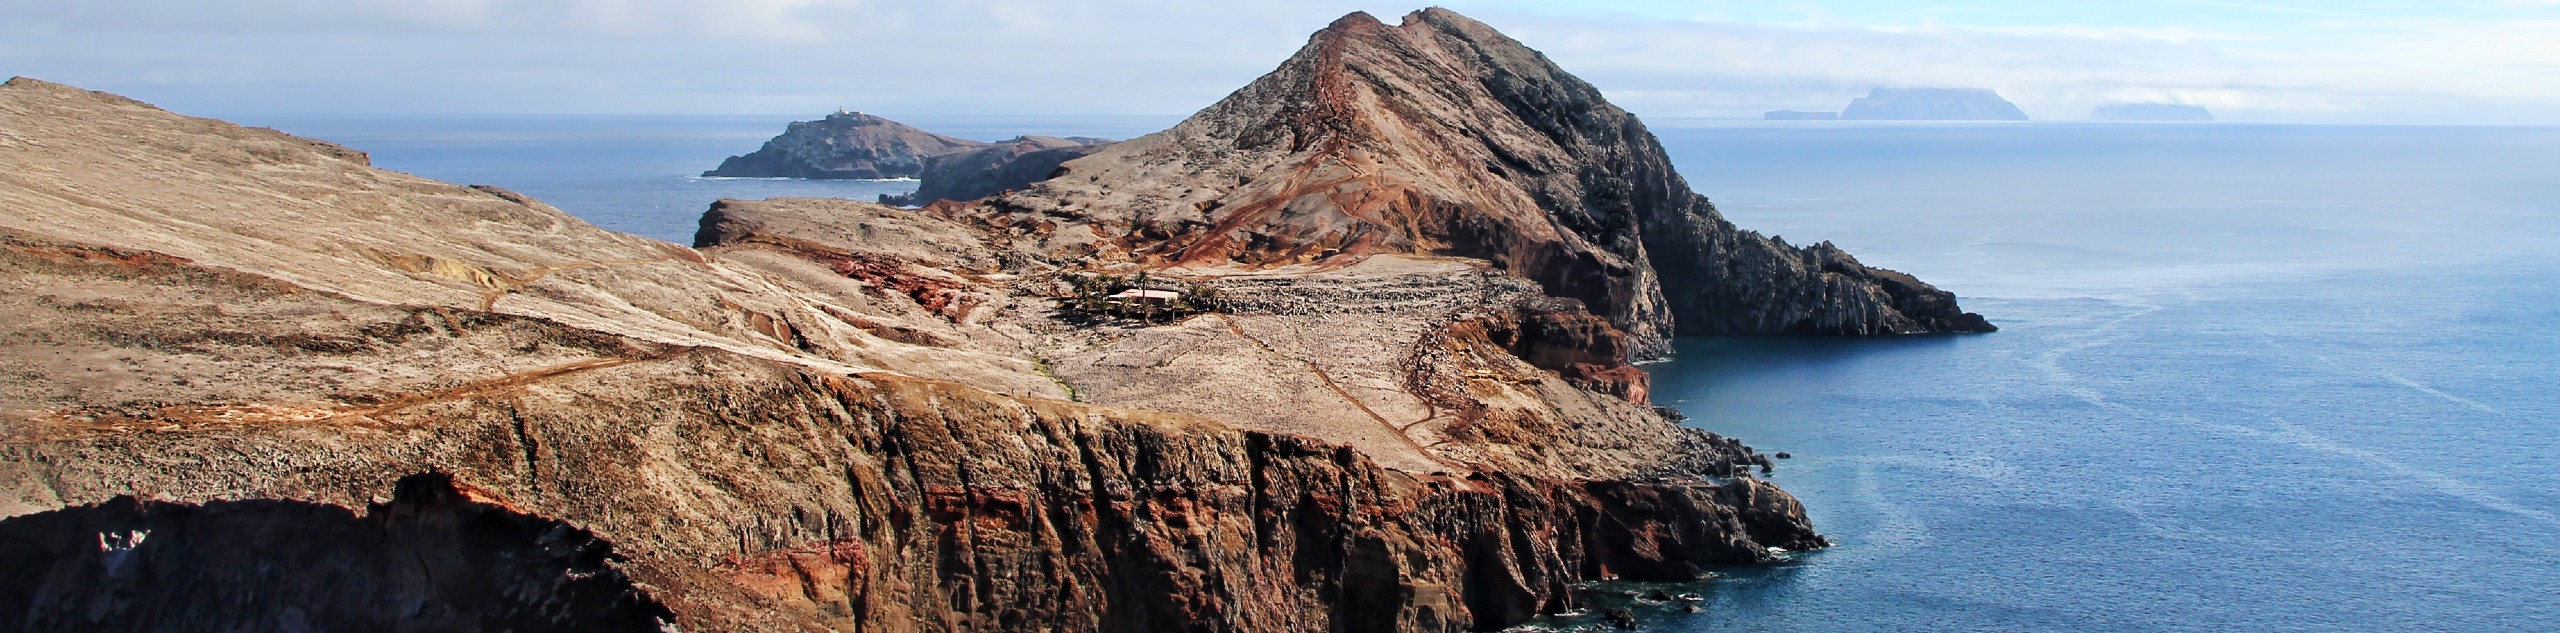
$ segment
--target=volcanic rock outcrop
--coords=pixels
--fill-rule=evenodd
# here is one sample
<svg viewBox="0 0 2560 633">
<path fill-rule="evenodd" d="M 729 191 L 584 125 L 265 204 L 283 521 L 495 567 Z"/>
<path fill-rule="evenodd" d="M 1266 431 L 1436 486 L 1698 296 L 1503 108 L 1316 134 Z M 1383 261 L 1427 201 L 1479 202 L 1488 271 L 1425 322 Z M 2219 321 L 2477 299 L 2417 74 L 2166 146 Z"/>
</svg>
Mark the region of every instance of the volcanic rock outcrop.
<svg viewBox="0 0 2560 633">
<path fill-rule="evenodd" d="M 795 121 L 755 152 L 728 158 L 718 167 L 702 174 L 707 177 L 737 177 L 839 179 L 913 178 L 922 173 L 929 158 L 989 148 L 991 144 L 939 135 L 881 117 L 860 113 L 840 112 L 815 121 Z"/>
<path fill-rule="evenodd" d="M 355 152 L 274 132 L 172 114 L 133 100 L 20 78 L 0 90 L 0 358 L 0 559 L 43 576 L 0 583 L 0 614 L 16 627 L 266 629 L 347 623 L 357 609 L 414 605 L 393 627 L 601 628 L 636 622 L 717 631 L 958 630 L 1453 631 L 1496 629 L 1576 605 L 1575 584 L 1607 577 L 1673 582 L 1823 544 L 1792 497 L 1746 473 L 1768 461 L 1738 441 L 1674 425 L 1648 406 L 1631 353 L 1665 332 L 1624 331 L 1625 316 L 1670 310 L 1612 272 L 1648 279 L 1649 226 L 1616 201 L 1557 216 L 1598 228 L 1471 212 L 1456 198 L 1408 198 L 1461 230 L 1478 248 L 1382 249 L 1331 238 L 1365 257 L 1191 258 L 1090 248 L 1133 233 L 1094 234 L 1083 215 L 1028 216 L 1001 202 L 906 209 L 836 200 L 724 201 L 706 215 L 696 249 L 604 231 L 502 188 L 457 186 L 372 168 Z M 1543 195 L 1590 201 L 1676 181 L 1666 163 L 1592 148 L 1514 156 L 1540 168 Z M 1169 322 L 1074 318 L 1076 292 L 1135 277 L 1197 295 L 1217 310 Z M 1878 273 L 1817 250 L 1782 249 L 1747 274 L 1808 270 L 1842 293 L 1870 291 Z M 1624 116 L 1588 101 L 1517 101 L 1551 123 Z M 1404 38 L 1490 32 L 1446 13 L 1413 17 Z M 156 582 L 264 583 L 274 586 L 195 602 Z M 400 552 L 447 561 L 487 561 L 457 579 L 435 563 L 392 569 Z M 1515 134 L 1540 131 L 1486 111 L 1480 121 Z M 1544 95 L 1547 77 L 1486 82 Z M 1378 137 L 1362 151 L 1416 159 L 1446 152 L 1401 153 Z M 1327 138 L 1343 119 L 1314 117 L 1307 138 Z M 1712 214 L 1682 186 L 1674 208 Z M 1601 292 L 1569 284 L 1597 270 Z M 69 596 L 85 586 L 138 592 Z M 1213 153 L 1203 173 L 1230 173 Z"/>
<path fill-rule="evenodd" d="M 1867 267 L 1827 244 L 1803 249 L 1733 227 L 1677 174 L 1656 139 L 1632 116 L 1606 102 L 1598 91 L 1514 40 L 1453 12 L 1431 8 L 1390 27 L 1363 13 L 1333 23 L 1278 69 L 1166 132 L 1117 144 L 1065 165 L 1063 175 L 985 203 L 1056 257 L 1125 261 L 1149 266 L 1285 266 L 1393 253 L 1480 259 L 1541 285 L 1551 295 L 1577 300 L 1628 334 L 1634 359 L 1663 355 L 1670 335 L 1803 334 L 1890 334 L 1990 331 L 1990 323 L 1959 309 L 1953 295 L 1896 272 Z"/>
<path fill-rule="evenodd" d="M 883 204 L 907 206 L 943 201 L 970 201 L 1022 188 L 1054 176 L 1064 162 L 1092 154 L 1111 144 L 1109 140 L 1083 137 L 1069 138 L 1023 136 L 982 149 L 929 158 L 919 177 L 921 182 L 917 191 L 904 195 L 882 195 L 879 200 Z"/>
</svg>

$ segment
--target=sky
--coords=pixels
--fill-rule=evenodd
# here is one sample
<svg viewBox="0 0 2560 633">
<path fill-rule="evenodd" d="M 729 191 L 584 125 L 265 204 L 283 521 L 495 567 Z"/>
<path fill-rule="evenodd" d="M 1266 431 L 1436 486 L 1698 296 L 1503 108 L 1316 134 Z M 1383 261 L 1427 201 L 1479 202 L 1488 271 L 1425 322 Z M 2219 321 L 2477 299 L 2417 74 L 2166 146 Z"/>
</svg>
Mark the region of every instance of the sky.
<svg viewBox="0 0 2560 633">
<path fill-rule="evenodd" d="M 841 107 L 893 115 L 1176 115 L 1198 110 L 1274 67 L 1335 17 L 1363 9 L 1391 23 L 1419 6 L 1321 0 L 724 0 L 0 0 L 0 76 L 22 75 L 114 92 L 194 114 L 308 113 L 821 114 Z M 2560 0 L 2323 1 L 2259 0 L 1970 1 L 1446 0 L 1445 4 L 1539 49 L 1630 111 L 1649 117 L 1752 117 L 1771 109 L 1836 110 L 1876 86 L 1994 88 L 2040 120 L 2081 119 L 2095 106 L 2118 102 L 2173 102 L 2207 106 L 2222 120 L 2315 123 L 2560 125 Z"/>
</svg>

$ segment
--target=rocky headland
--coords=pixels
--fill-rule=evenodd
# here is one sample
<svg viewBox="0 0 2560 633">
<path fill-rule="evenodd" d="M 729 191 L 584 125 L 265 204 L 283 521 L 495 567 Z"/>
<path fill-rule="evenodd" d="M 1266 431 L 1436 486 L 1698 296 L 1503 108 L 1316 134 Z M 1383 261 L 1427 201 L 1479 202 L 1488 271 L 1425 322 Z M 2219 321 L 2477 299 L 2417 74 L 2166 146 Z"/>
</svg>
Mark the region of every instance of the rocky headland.
<svg viewBox="0 0 2560 633">
<path fill-rule="evenodd" d="M 792 122 L 783 132 L 752 153 L 731 157 L 701 175 L 710 177 L 837 179 L 874 179 L 915 178 L 921 174 L 930 158 L 991 148 L 992 144 L 938 135 L 888 119 L 863 113 L 839 112 L 818 120 Z"/>
<path fill-rule="evenodd" d="M 2024 112 L 1992 90 L 1975 88 L 1874 88 L 1867 97 L 1854 99 L 1840 114 L 1842 120 L 1921 121 L 2028 121 L 2029 117 Z"/>
<path fill-rule="evenodd" d="M 1868 334 L 1990 331 L 1990 323 L 1958 309 L 1952 295 L 1893 271 L 1869 268 L 1826 243 L 1802 248 L 1734 227 L 1676 173 L 1658 141 L 1635 119 L 1542 55 L 1484 25 L 1445 10 L 1425 10 L 1392 27 L 1359 13 L 1335 22 L 1277 70 L 1166 132 L 1128 141 L 1064 165 L 1065 174 L 984 204 L 1050 255 L 1147 266 L 1286 266 L 1388 253 L 1477 259 L 1583 305 L 1624 332 L 1637 359 L 1659 356 L 1671 335 Z"/>
<path fill-rule="evenodd" d="M 883 195 L 878 199 L 883 205 L 912 206 L 940 201 L 971 201 L 1023 188 L 1056 175 L 1063 163 L 1095 153 L 1114 142 L 1107 139 L 1083 137 L 1064 138 L 1036 136 L 1023 136 L 985 148 L 929 158 L 919 176 L 921 182 L 917 191 L 904 195 Z"/>
<path fill-rule="evenodd" d="M 1059 176 L 980 200 L 901 208 L 842 200 L 721 201 L 706 213 L 692 248 L 608 232 L 505 189 L 453 185 L 373 168 L 353 150 L 21 77 L 0 91 L 0 351 L 0 554 L 0 622 L 66 630 L 428 629 L 1452 631 L 1497 629 L 1579 605 L 1575 584 L 1607 578 L 1674 582 L 1823 545 L 1792 496 L 1752 475 L 1772 462 L 1738 441 L 1678 425 L 1651 406 L 1642 361 L 1674 334 L 1867 334 L 1989 331 L 1949 294 L 1822 244 L 1801 248 L 1735 228 L 1682 182 L 1643 125 L 1531 50 L 1457 14 L 1433 8 L 1390 26 L 1358 13 L 1329 26 L 1279 69 L 1179 126 L 1051 167 Z"/>
</svg>

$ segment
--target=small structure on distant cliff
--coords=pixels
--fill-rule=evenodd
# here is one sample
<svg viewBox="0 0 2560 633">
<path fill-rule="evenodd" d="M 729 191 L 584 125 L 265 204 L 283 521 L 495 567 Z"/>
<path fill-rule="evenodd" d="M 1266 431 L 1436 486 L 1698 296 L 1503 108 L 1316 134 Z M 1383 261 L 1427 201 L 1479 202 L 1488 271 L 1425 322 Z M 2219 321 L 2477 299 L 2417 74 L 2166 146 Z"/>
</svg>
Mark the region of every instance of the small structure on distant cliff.
<svg viewBox="0 0 2560 633">
<path fill-rule="evenodd" d="M 1765 113 L 1764 119 L 1774 121 L 1829 121 L 1841 119 L 1840 114 L 1835 112 L 1814 112 L 1790 110 L 1776 110 Z"/>
<path fill-rule="evenodd" d="M 2210 122 L 2214 120 L 2210 111 L 2201 106 L 2171 103 L 2150 102 L 2146 103 L 2119 103 L 2100 106 L 2093 111 L 2090 118 L 2099 121 L 2186 122 Z"/>
<path fill-rule="evenodd" d="M 1839 116 L 1843 120 L 1960 121 L 2026 121 L 2030 118 L 2020 109 L 1991 90 L 1974 88 L 1874 88 L 1868 97 L 1855 99 Z"/>
</svg>

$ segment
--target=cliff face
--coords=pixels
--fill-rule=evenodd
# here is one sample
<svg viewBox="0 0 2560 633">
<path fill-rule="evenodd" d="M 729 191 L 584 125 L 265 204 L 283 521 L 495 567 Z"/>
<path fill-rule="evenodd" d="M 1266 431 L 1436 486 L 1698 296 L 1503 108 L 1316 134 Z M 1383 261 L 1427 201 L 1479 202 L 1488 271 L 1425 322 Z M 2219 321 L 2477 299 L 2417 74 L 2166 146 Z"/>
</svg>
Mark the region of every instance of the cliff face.
<svg viewBox="0 0 2560 633">
<path fill-rule="evenodd" d="M 1185 274 L 1232 289 L 1229 308 L 1171 323 L 1081 324 L 1058 309 L 1077 270 L 1051 255 L 1059 236 L 948 204 L 916 212 L 843 201 L 724 202 L 706 216 L 698 250 L 606 232 L 506 190 L 455 186 L 369 168 L 358 154 L 273 132 L 171 114 L 131 100 L 19 78 L 0 88 L 0 284 L 0 430 L 0 562 L 44 573 L 0 582 L 0 616 L 80 628 L 290 628 L 297 625 L 609 628 L 671 620 L 686 631 L 969 630 L 1451 631 L 1496 628 L 1573 604 L 1572 583 L 1599 578 L 1690 579 L 1706 565 L 1767 561 L 1770 548 L 1821 547 L 1792 497 L 1743 473 L 1764 460 L 1736 441 L 1672 425 L 1605 380 L 1626 334 L 1527 282 L 1473 260 L 1388 256 L 1292 269 L 1199 269 Z M 189 586 L 238 600 L 190 600 Z"/>
<path fill-rule="evenodd" d="M 2029 117 L 2013 104 L 1987 89 L 1933 88 L 1874 88 L 1868 97 L 1854 99 L 1839 117 L 1846 120 L 1938 120 L 1961 121 L 2027 121 Z"/>
<path fill-rule="evenodd" d="M 1278 69 L 1167 132 L 1122 143 L 1066 165 L 1066 175 L 988 202 L 991 211 L 1077 227 L 1053 232 L 1052 254 L 1164 265 L 1281 266 L 1387 252 L 1482 258 L 1541 285 L 1549 294 L 1576 299 L 1630 335 L 1636 357 L 1659 355 L 1671 334 L 1894 333 L 1988 331 L 1990 325 L 1957 309 L 1952 295 L 1903 276 L 1856 265 L 1844 255 L 1789 246 L 1732 227 L 1674 171 L 1661 147 L 1642 124 L 1537 52 L 1456 13 L 1432 8 L 1390 27 L 1360 13 L 1339 20 Z"/>
<path fill-rule="evenodd" d="M 971 201 L 1026 187 L 1058 174 L 1061 164 L 1099 151 L 1113 142 L 1103 139 L 1024 136 L 983 149 L 934 157 L 928 160 L 919 177 L 921 182 L 917 191 L 903 196 L 881 195 L 880 203 L 898 205 L 918 205 L 941 201 Z"/>
<path fill-rule="evenodd" d="M 312 630 L 557 630 L 657 632 L 674 617 L 614 566 L 623 560 L 587 531 L 555 521 L 522 515 L 438 473 L 401 479 L 388 502 L 374 504 L 360 517 L 339 506 L 297 501 L 218 501 L 202 505 L 137 500 L 130 496 L 0 521 L 0 567 L 12 571 L 0 585 L 0 620 L 32 630 L 275 631 Z"/>
<path fill-rule="evenodd" d="M 776 177 L 822 179 L 859 179 L 912 178 L 922 173 L 929 158 L 988 148 L 990 144 L 938 135 L 877 116 L 858 113 L 837 113 L 820 120 L 792 122 L 782 134 L 770 140 L 755 152 L 726 159 L 718 168 L 703 173 L 710 177 Z"/>
</svg>

